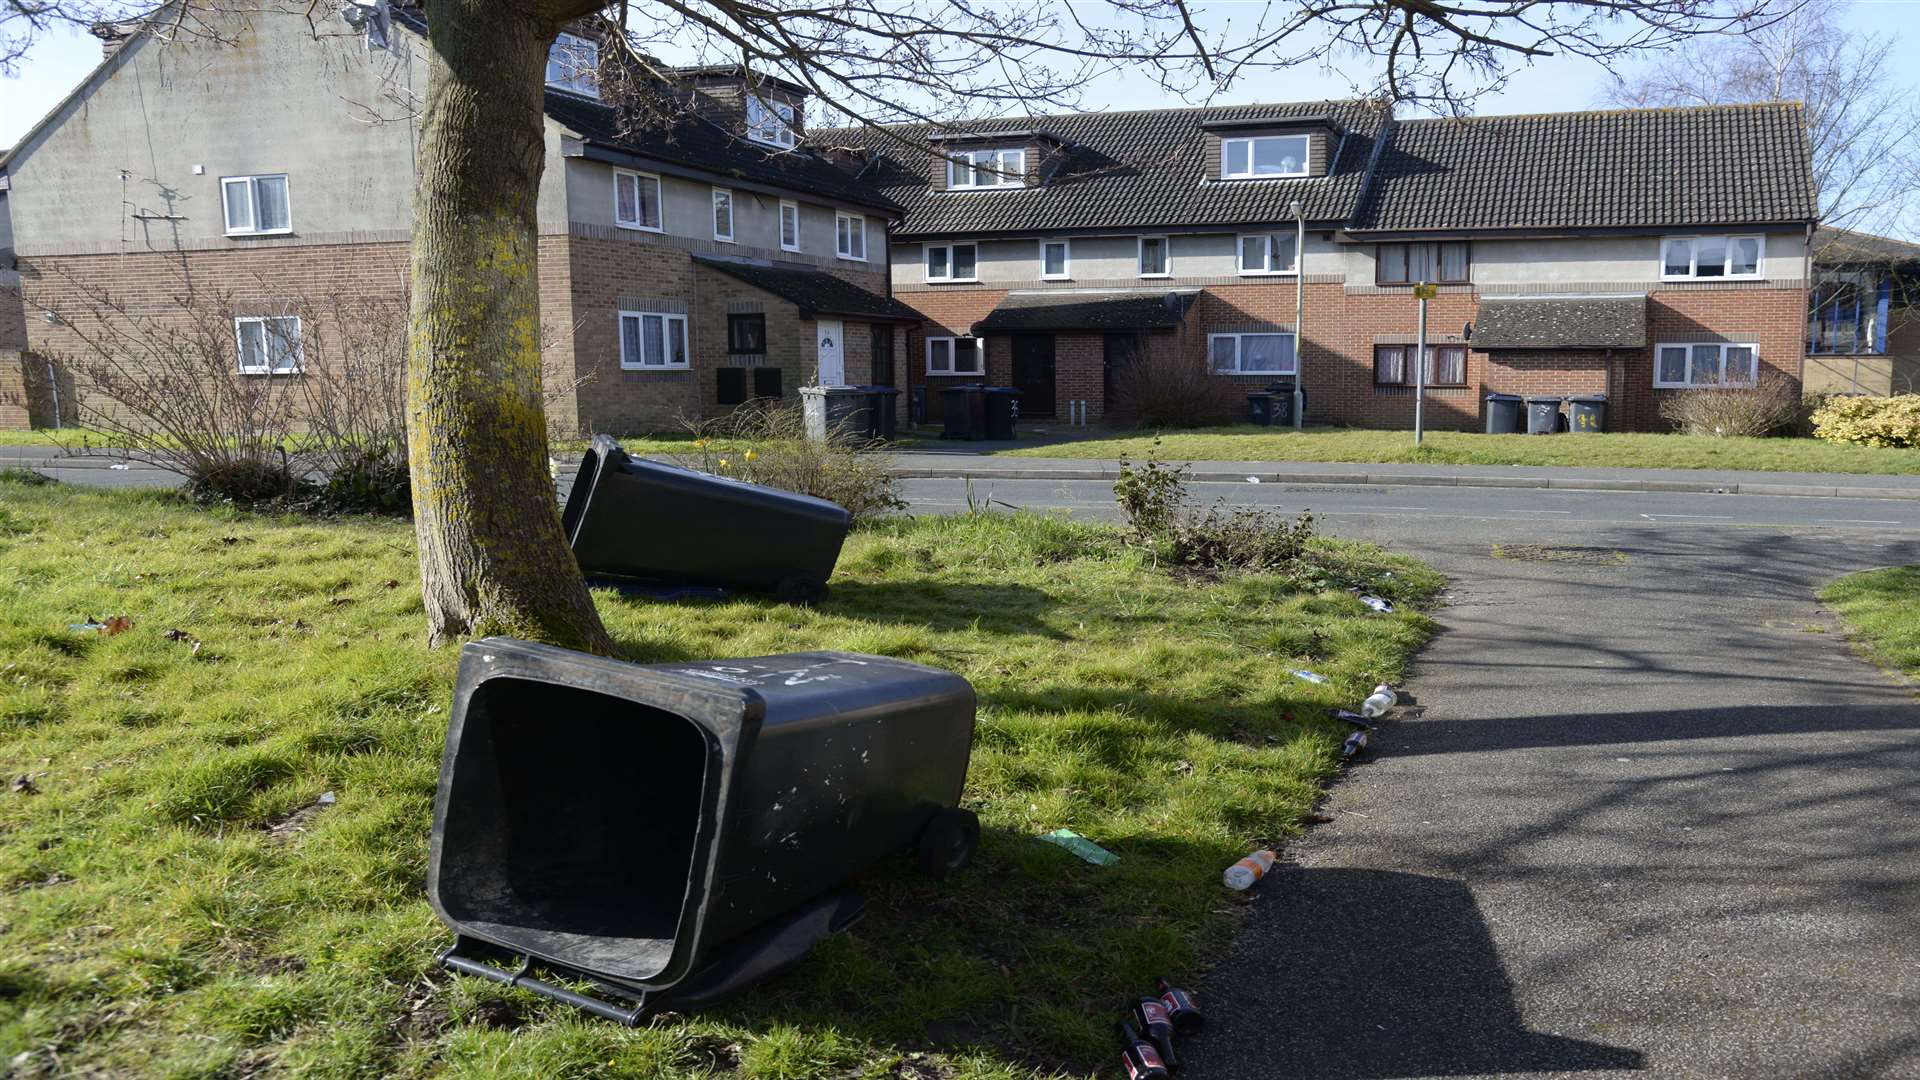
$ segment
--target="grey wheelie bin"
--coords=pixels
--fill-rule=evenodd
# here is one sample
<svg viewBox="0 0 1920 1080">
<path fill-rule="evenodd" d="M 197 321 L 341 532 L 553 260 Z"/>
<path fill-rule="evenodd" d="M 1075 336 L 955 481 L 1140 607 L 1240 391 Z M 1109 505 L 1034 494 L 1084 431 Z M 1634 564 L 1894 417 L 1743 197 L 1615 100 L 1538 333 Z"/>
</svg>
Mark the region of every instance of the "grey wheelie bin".
<svg viewBox="0 0 1920 1080">
<path fill-rule="evenodd" d="M 1607 398 L 1605 394 L 1575 395 L 1569 398 L 1570 421 L 1569 430 L 1574 433 L 1600 433 L 1605 431 Z"/>
<path fill-rule="evenodd" d="M 1524 402 L 1521 396 L 1494 392 L 1486 396 L 1486 421 L 1485 430 L 1487 434 L 1510 434 L 1521 433 L 1524 429 Z"/>
<path fill-rule="evenodd" d="M 851 522 L 845 509 L 829 501 L 628 456 L 611 437 L 598 434 L 582 459 L 562 513 L 563 529 L 584 573 L 592 577 L 665 585 L 713 586 L 725 589 L 770 592 L 787 602 L 814 602 L 822 599 Z"/>
<path fill-rule="evenodd" d="M 1530 396 L 1525 399 L 1527 414 L 1527 434 L 1554 434 L 1560 432 L 1562 397 Z"/>
<path fill-rule="evenodd" d="M 535 991 L 629 1025 L 659 1005 L 696 1008 L 792 965 L 817 941 L 856 922 L 864 908 L 849 879 L 895 852 L 913 851 L 923 871 L 940 878 L 966 864 L 978 840 L 978 819 L 958 807 L 971 752 L 976 699 L 968 682 L 950 672 L 879 656 L 821 652 L 741 659 L 642 665 L 506 638 L 487 638 L 464 647 L 435 801 L 427 881 L 428 900 L 457 939 L 440 957 L 450 969 Z"/>
</svg>

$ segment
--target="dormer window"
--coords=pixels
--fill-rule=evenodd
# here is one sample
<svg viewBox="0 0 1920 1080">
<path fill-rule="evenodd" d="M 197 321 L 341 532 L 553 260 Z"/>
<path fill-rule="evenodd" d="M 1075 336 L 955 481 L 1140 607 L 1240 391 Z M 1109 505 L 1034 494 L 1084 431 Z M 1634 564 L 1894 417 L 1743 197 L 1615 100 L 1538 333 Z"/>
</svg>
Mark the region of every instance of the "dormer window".
<svg viewBox="0 0 1920 1080">
<path fill-rule="evenodd" d="M 957 152 L 948 163 L 948 188 L 953 189 L 1021 188 L 1026 186 L 1026 152 L 1024 148 L 1010 148 Z"/>
<path fill-rule="evenodd" d="M 766 100 L 757 95 L 748 95 L 746 103 L 747 135 L 756 142 L 791 149 L 796 143 L 793 127 L 795 112 L 794 106 L 786 102 Z"/>
<path fill-rule="evenodd" d="M 561 33 L 550 47 L 546 67 L 545 81 L 547 86 L 592 98 L 599 98 L 597 74 L 598 64 L 598 49 L 596 43 L 587 38 L 569 33 Z"/>
<path fill-rule="evenodd" d="M 1279 135 L 1222 139 L 1222 179 L 1251 179 L 1301 177 L 1308 176 L 1308 156 L 1309 138 L 1305 135 Z"/>
</svg>

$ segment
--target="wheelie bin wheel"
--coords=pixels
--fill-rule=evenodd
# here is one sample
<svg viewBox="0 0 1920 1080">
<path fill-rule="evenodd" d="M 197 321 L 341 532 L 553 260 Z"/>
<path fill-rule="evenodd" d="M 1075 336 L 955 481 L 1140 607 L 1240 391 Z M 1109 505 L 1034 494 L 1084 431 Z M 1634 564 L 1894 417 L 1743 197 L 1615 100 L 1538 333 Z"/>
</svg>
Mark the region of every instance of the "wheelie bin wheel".
<svg viewBox="0 0 1920 1080">
<path fill-rule="evenodd" d="M 937 881 L 966 866 L 978 844 L 980 829 L 977 815 L 971 811 L 958 808 L 942 809 L 923 829 L 917 847 L 917 858 L 922 871 Z"/>
<path fill-rule="evenodd" d="M 794 575 L 782 579 L 775 587 L 775 599 L 782 603 L 809 606 L 823 602 L 828 594 L 828 587 L 825 582 L 812 578 Z"/>
</svg>

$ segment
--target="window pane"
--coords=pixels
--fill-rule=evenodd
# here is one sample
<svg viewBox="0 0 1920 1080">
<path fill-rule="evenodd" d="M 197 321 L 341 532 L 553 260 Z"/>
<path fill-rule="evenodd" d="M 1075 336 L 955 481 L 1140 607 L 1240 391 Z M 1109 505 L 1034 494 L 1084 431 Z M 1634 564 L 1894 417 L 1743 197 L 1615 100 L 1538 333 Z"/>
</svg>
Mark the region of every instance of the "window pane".
<svg viewBox="0 0 1920 1080">
<path fill-rule="evenodd" d="M 1428 369 L 1427 380 L 1430 385 L 1442 385 L 1463 383 L 1465 379 L 1465 349 L 1457 347 L 1428 348 Z"/>
<path fill-rule="evenodd" d="M 1255 175 L 1285 175 L 1305 172 L 1305 159 L 1306 141 L 1304 137 L 1284 137 L 1253 139 L 1253 171 Z"/>
<path fill-rule="evenodd" d="M 1663 275 L 1668 276 L 1686 276 L 1691 275 L 1692 243 L 1688 240 L 1670 240 L 1665 243 L 1663 262 Z"/>
<path fill-rule="evenodd" d="M 1437 280 L 1436 245 L 1431 243 L 1407 244 L 1407 280 L 1413 282 L 1431 282 Z"/>
<path fill-rule="evenodd" d="M 661 228 L 660 207 L 660 181 L 654 178 L 644 177 L 639 179 L 640 207 L 641 211 L 640 224 L 650 228 Z"/>
<path fill-rule="evenodd" d="M 253 227 L 253 219 L 251 205 L 251 183 L 245 179 L 223 182 L 223 191 L 226 203 L 226 226 L 228 231 L 250 231 Z"/>
<path fill-rule="evenodd" d="M 1249 144 L 1244 140 L 1229 140 L 1224 143 L 1225 176 L 1243 175 L 1249 173 Z"/>
<path fill-rule="evenodd" d="M 665 319 L 670 350 L 669 362 L 676 366 L 687 365 L 686 322 L 683 318 Z"/>
<path fill-rule="evenodd" d="M 242 370 L 263 370 L 266 365 L 265 327 L 260 321 L 251 320 L 238 323 L 238 332 L 240 356 L 240 366 Z"/>
<path fill-rule="evenodd" d="M 621 356 L 623 364 L 636 365 L 643 362 L 643 353 L 640 336 L 640 319 L 632 316 L 622 316 L 620 321 L 621 325 Z"/>
<path fill-rule="evenodd" d="M 929 344 L 929 368 L 935 372 L 947 372 L 951 370 L 950 357 L 951 339 L 930 339 Z"/>
<path fill-rule="evenodd" d="M 979 343 L 977 339 L 961 338 L 954 341 L 954 369 L 955 373 L 976 374 L 981 372 Z"/>
<path fill-rule="evenodd" d="M 1230 372 L 1236 369 L 1236 353 L 1237 339 L 1232 336 L 1219 336 L 1211 339 L 1210 351 L 1213 370 L 1221 372 Z"/>
<path fill-rule="evenodd" d="M 714 201 L 714 225 L 716 237 L 728 237 L 732 236 L 731 215 L 731 198 L 729 193 L 723 192 L 715 192 L 713 197 Z"/>
<path fill-rule="evenodd" d="M 638 178 L 630 175 L 615 173 L 616 193 L 616 222 L 630 224 L 637 223 L 639 219 L 638 194 Z"/>
<path fill-rule="evenodd" d="M 1728 252 L 1728 243 L 1725 237 L 1700 238 L 1696 243 L 1695 276 L 1703 278 L 1724 276 Z"/>
<path fill-rule="evenodd" d="M 797 206 L 789 206 L 783 205 L 781 209 L 781 219 L 782 241 L 783 246 L 797 249 L 799 245 L 799 216 Z"/>
<path fill-rule="evenodd" d="M 1140 251 L 1140 272 L 1144 274 L 1164 274 L 1167 270 L 1165 238 L 1155 238 L 1142 241 Z"/>
<path fill-rule="evenodd" d="M 1384 244 L 1379 247 L 1377 259 L 1377 281 L 1383 283 L 1404 283 L 1408 281 L 1407 272 L 1407 244 Z"/>
<path fill-rule="evenodd" d="M 1248 371 L 1285 373 L 1292 370 L 1292 339 L 1289 335 L 1269 334 L 1255 334 L 1241 336 L 1241 359 L 1242 369 Z"/>
<path fill-rule="evenodd" d="M 1375 352 L 1375 383 L 1393 385 L 1404 383 L 1406 371 L 1404 346 L 1377 346 Z"/>
<path fill-rule="evenodd" d="M 863 218 L 850 218 L 848 222 L 850 245 L 848 255 L 853 258 L 865 259 L 864 237 L 865 233 L 865 222 Z M 956 258 L 956 269 L 959 264 Z"/>
<path fill-rule="evenodd" d="M 1684 347 L 1665 347 L 1660 350 L 1656 380 L 1662 383 L 1683 383 L 1686 378 L 1686 365 L 1688 350 Z"/>
<path fill-rule="evenodd" d="M 1463 282 L 1468 280 L 1468 244 L 1464 242 L 1448 242 L 1441 245 L 1440 281 Z"/>
<path fill-rule="evenodd" d="M 1043 245 L 1043 274 L 1049 276 L 1064 276 L 1067 271 L 1067 246 L 1062 243 L 1048 243 Z"/>
<path fill-rule="evenodd" d="M 973 279 L 976 275 L 977 249 L 974 245 L 955 245 L 952 249 L 952 271 L 954 279 Z"/>
<path fill-rule="evenodd" d="M 665 357 L 663 317 L 658 315 L 646 315 L 641 318 L 644 348 L 642 362 L 651 366 L 663 366 Z"/>
<path fill-rule="evenodd" d="M 279 318 L 265 321 L 262 325 L 266 331 L 267 353 L 271 369 L 275 371 L 293 371 L 297 366 L 298 346 L 297 333 L 297 320 L 290 318 Z"/>
<path fill-rule="evenodd" d="M 926 250 L 926 276 L 930 279 L 948 278 L 948 249 L 944 247 L 930 246 Z"/>
<path fill-rule="evenodd" d="M 1722 383 L 1721 370 L 1721 345 L 1693 345 L 1690 381 L 1693 385 L 1705 386 L 1716 385 Z"/>
<path fill-rule="evenodd" d="M 1261 271 L 1267 268 L 1266 260 L 1267 240 L 1266 236 L 1246 236 L 1241 238 L 1241 270 L 1246 271 Z"/>
<path fill-rule="evenodd" d="M 1269 268 L 1274 271 L 1291 271 L 1295 269 L 1297 235 L 1273 234 L 1268 237 L 1270 249 Z"/>
<path fill-rule="evenodd" d="M 256 229 L 260 231 L 284 230 L 291 227 L 287 197 L 287 179 L 283 177 L 264 177 L 254 180 Z"/>
<path fill-rule="evenodd" d="M 1752 384 L 1755 380 L 1756 357 L 1753 349 L 1742 346 L 1728 346 L 1725 351 L 1725 381 L 1731 384 Z"/>
<path fill-rule="evenodd" d="M 1009 150 L 1000 152 L 999 167 L 1002 174 L 996 180 L 1001 184 L 1011 186 L 1024 186 L 1024 150 Z"/>
<path fill-rule="evenodd" d="M 1759 273 L 1760 241 L 1758 237 L 1743 237 L 1732 240 L 1730 273 L 1738 275 L 1752 275 Z"/>
</svg>

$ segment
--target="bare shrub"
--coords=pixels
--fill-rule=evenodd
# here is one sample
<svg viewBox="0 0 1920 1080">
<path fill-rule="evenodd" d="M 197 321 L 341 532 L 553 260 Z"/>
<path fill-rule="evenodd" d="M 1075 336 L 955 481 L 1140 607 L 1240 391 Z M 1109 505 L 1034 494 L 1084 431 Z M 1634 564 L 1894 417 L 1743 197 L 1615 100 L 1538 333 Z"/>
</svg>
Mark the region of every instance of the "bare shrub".
<svg viewBox="0 0 1920 1080">
<path fill-rule="evenodd" d="M 1157 451 L 1140 465 L 1123 460 L 1114 487 L 1116 498 L 1129 523 L 1132 536 L 1174 567 L 1203 572 L 1241 571 L 1286 573 L 1299 577 L 1316 573 L 1305 557 L 1315 533 L 1314 519 L 1305 513 L 1292 522 L 1273 512 L 1249 507 L 1229 507 L 1221 502 L 1201 513 L 1187 507 L 1188 466 L 1170 466 L 1157 460 Z"/>
<path fill-rule="evenodd" d="M 742 406 L 729 415 L 706 420 L 683 420 L 683 426 L 694 435 L 694 452 L 675 456 L 678 463 L 701 471 L 825 499 L 844 507 L 856 522 L 899 509 L 905 505 L 895 490 L 895 478 L 883 459 L 859 445 L 859 440 L 836 437 L 821 441 L 807 438 L 802 410 L 767 400 Z"/>
<path fill-rule="evenodd" d="M 1660 415 L 1687 434 L 1717 436 L 1764 436 L 1793 431 L 1800 422 L 1803 410 L 1799 388 L 1792 380 L 1777 373 L 1770 372 L 1763 375 L 1755 386 L 1706 388 L 1676 392 L 1661 402 Z"/>
<path fill-rule="evenodd" d="M 303 451 L 302 460 L 319 473 L 317 498 L 326 510 L 402 514 L 412 511 L 406 435 L 406 384 L 409 302 L 404 290 L 396 294 L 331 296 L 298 305 L 305 327 L 313 327 L 304 343 L 308 364 L 298 382 L 304 432 L 296 441 Z"/>
<path fill-rule="evenodd" d="M 1112 412 L 1144 427 L 1185 427 L 1224 424 L 1234 415 L 1236 403 L 1244 399 L 1245 388 L 1234 380 L 1217 375 L 1188 355 L 1149 349 L 1115 373 Z"/>
</svg>

